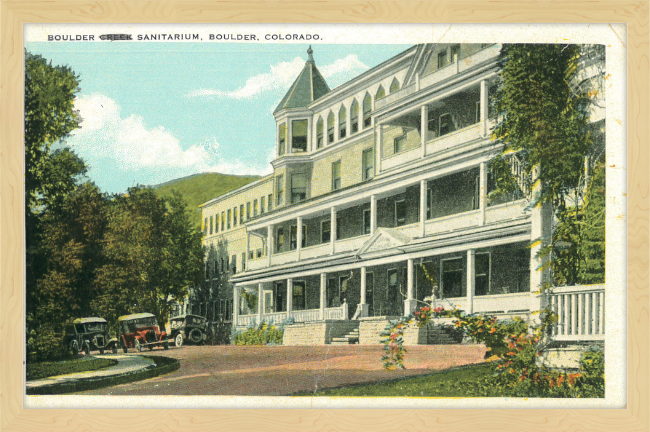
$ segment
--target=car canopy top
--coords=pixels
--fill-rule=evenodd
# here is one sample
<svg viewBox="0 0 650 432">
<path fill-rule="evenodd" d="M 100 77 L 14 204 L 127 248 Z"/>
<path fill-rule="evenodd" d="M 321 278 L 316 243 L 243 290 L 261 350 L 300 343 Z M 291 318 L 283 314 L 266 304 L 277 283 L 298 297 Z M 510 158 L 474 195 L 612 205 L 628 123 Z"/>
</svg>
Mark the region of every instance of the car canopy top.
<svg viewBox="0 0 650 432">
<path fill-rule="evenodd" d="M 74 324 L 95 323 L 104 323 L 108 322 L 103 318 L 97 317 L 88 317 L 84 318 L 79 318 L 74 320 L 73 323 Z"/>
<path fill-rule="evenodd" d="M 134 320 L 144 318 L 153 318 L 154 316 L 153 314 L 149 313 L 137 313 L 139 314 L 135 314 L 122 316 L 118 318 L 118 322 L 125 321 Z"/>
</svg>

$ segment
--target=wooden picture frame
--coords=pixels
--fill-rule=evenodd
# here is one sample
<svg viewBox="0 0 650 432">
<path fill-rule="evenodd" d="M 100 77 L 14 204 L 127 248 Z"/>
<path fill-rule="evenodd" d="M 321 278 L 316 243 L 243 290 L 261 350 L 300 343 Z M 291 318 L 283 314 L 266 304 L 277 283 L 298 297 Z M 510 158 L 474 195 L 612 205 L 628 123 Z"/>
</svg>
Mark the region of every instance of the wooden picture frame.
<svg viewBox="0 0 650 432">
<path fill-rule="evenodd" d="M 255 430 L 292 431 L 343 430 L 412 431 L 439 430 L 562 431 L 567 430 L 650 431 L 649 335 L 648 248 L 648 168 L 649 130 L 648 1 L 539 2 L 487 1 L 450 2 L 380 1 L 181 1 L 0 1 L 1 28 L 0 75 L 0 215 L 0 342 L 0 431 L 140 431 L 144 430 L 179 431 Z M 383 410 L 275 409 L 174 410 L 170 409 L 75 410 L 28 410 L 23 407 L 23 370 L 19 363 L 23 360 L 24 287 L 23 160 L 22 139 L 23 65 L 23 23 L 188 23 L 206 23 L 502 23 L 625 23 L 628 40 L 620 42 L 627 46 L 627 227 L 627 406 L 620 409 L 498 409 L 435 410 L 393 409 L 386 403 Z M 265 407 L 281 408 L 282 402 Z"/>
</svg>

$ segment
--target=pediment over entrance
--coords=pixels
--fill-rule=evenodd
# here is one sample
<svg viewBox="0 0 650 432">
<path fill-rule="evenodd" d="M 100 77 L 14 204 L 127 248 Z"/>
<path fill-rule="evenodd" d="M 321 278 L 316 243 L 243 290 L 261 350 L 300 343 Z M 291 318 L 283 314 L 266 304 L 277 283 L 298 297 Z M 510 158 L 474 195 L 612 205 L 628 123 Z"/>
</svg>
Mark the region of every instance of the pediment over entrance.
<svg viewBox="0 0 650 432">
<path fill-rule="evenodd" d="M 357 252 L 358 257 L 359 256 L 370 254 L 374 255 L 379 254 L 384 251 L 388 251 L 401 246 L 408 244 L 412 239 L 408 236 L 398 231 L 386 228 L 379 228 L 366 242 Z"/>
</svg>

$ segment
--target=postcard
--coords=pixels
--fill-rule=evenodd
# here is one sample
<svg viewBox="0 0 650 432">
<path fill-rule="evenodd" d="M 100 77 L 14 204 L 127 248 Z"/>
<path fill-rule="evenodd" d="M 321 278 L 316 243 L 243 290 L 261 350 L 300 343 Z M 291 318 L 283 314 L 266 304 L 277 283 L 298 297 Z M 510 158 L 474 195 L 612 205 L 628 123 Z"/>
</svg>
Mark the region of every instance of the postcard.
<svg viewBox="0 0 650 432">
<path fill-rule="evenodd" d="M 621 25 L 287 25 L 29 24 L 25 26 L 25 196 L 26 251 L 25 406 L 30 408 L 407 407 L 611 408 L 625 406 L 626 331 L 626 265 L 625 27 Z"/>
</svg>

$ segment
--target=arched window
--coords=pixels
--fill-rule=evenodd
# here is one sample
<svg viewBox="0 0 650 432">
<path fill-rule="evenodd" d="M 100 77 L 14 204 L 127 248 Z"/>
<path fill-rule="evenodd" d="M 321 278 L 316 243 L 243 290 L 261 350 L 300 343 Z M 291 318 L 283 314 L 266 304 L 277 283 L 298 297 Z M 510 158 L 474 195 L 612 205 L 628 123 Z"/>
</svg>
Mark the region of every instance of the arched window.
<svg viewBox="0 0 650 432">
<path fill-rule="evenodd" d="M 359 106 L 356 100 L 355 98 L 351 106 L 351 134 L 357 133 L 359 128 Z"/>
<path fill-rule="evenodd" d="M 377 91 L 375 96 L 375 100 L 378 100 L 384 98 L 386 95 L 384 88 L 380 85 Z"/>
<path fill-rule="evenodd" d="M 317 122 L 317 148 L 322 148 L 324 141 L 323 120 L 320 116 Z"/>
<path fill-rule="evenodd" d="M 399 82 L 395 77 L 392 82 L 389 90 L 390 92 L 390 94 L 392 94 L 400 90 L 400 86 Z"/>
<path fill-rule="evenodd" d="M 339 111 L 339 139 L 344 139 L 346 135 L 347 113 L 345 108 L 346 107 L 342 105 L 340 110 Z"/>
<path fill-rule="evenodd" d="M 328 134 L 328 144 L 333 143 L 334 141 L 334 133 L 335 119 L 334 114 L 330 111 L 327 122 Z"/>
<path fill-rule="evenodd" d="M 285 154 L 286 148 L 286 138 L 287 132 L 286 123 L 282 123 L 279 128 L 279 138 L 278 155 L 281 156 Z"/>
<path fill-rule="evenodd" d="M 365 98 L 364 96 L 363 105 L 363 127 L 365 128 L 370 126 L 371 124 L 372 98 L 367 92 Z"/>
</svg>

